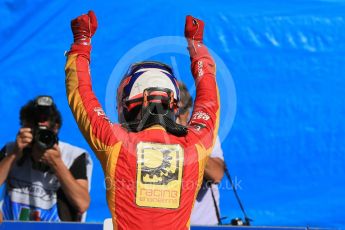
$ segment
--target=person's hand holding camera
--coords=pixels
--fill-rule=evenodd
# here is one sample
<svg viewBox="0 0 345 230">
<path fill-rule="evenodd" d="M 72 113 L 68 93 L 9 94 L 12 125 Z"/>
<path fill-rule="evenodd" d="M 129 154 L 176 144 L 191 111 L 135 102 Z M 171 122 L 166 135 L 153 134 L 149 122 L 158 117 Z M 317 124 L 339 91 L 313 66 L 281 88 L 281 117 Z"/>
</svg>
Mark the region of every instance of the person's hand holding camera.
<svg viewBox="0 0 345 230">
<path fill-rule="evenodd" d="M 15 154 L 17 159 L 21 157 L 23 153 L 23 149 L 30 145 L 33 139 L 32 129 L 31 128 L 23 127 L 22 129 L 21 127 L 17 135 L 15 144 L 14 148 L 12 152 Z"/>
<path fill-rule="evenodd" d="M 50 166 L 54 171 L 59 163 L 63 163 L 61 157 L 60 149 L 59 148 L 57 144 L 55 144 L 52 148 L 48 149 L 45 150 L 39 160 L 41 162 L 49 166 Z"/>
</svg>

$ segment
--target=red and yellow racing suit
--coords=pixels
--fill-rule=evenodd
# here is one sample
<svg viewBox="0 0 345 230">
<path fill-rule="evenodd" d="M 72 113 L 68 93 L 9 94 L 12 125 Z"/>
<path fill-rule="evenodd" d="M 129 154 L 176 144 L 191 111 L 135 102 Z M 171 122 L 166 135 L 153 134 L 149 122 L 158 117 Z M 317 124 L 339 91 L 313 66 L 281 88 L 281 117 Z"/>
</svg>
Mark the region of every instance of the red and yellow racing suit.
<svg viewBox="0 0 345 230">
<path fill-rule="evenodd" d="M 103 169 L 107 186 L 107 202 L 112 215 L 114 229 L 188 229 L 191 212 L 199 187 L 202 181 L 206 160 L 212 149 L 217 134 L 219 115 L 219 99 L 215 76 L 215 65 L 205 46 L 197 46 L 198 52 L 191 59 L 191 66 L 196 85 L 196 98 L 192 115 L 188 127 L 188 134 L 183 137 L 177 137 L 167 132 L 162 126 L 156 125 L 136 133 L 128 131 L 118 124 L 112 124 L 106 116 L 92 90 L 89 65 L 91 46 L 74 44 L 69 52 L 65 69 L 66 73 L 66 86 L 69 105 L 82 133 L 97 156 Z"/>
</svg>

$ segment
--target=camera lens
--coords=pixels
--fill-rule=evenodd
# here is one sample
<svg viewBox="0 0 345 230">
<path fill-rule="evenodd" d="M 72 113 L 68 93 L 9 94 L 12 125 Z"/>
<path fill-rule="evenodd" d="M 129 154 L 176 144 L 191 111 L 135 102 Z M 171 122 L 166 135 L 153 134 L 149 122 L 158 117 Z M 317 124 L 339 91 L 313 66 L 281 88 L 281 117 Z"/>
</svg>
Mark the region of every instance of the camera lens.
<svg viewBox="0 0 345 230">
<path fill-rule="evenodd" d="M 55 143 L 58 143 L 56 134 L 52 131 L 47 129 L 38 129 L 35 136 L 35 140 L 38 145 L 43 149 L 48 149 L 53 147 Z"/>
</svg>

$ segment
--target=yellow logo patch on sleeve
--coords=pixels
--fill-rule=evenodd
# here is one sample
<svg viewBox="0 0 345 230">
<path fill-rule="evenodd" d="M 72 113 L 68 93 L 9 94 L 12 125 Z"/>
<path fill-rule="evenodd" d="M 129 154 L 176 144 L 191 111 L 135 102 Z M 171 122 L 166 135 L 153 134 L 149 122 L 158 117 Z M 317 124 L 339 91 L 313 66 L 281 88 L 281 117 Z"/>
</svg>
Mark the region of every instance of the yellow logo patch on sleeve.
<svg viewBox="0 0 345 230">
<path fill-rule="evenodd" d="M 141 207 L 165 208 L 174 209 L 178 208 L 180 204 L 180 200 L 182 183 L 184 152 L 181 146 L 177 144 L 171 145 L 158 143 L 140 142 L 137 146 L 137 167 L 136 190 L 136 204 Z"/>
</svg>

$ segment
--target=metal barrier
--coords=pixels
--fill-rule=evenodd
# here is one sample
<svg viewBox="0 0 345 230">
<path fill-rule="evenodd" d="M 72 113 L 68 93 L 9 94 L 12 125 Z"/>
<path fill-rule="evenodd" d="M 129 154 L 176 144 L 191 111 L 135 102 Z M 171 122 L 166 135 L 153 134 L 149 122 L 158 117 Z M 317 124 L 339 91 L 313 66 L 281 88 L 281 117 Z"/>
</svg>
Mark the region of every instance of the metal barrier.
<svg viewBox="0 0 345 230">
<path fill-rule="evenodd" d="M 103 223 L 83 223 L 63 222 L 59 223 L 45 222 L 19 222 L 5 221 L 0 224 L 0 230 L 47 230 L 45 229 L 54 230 L 62 230 L 60 229 L 67 230 L 103 230 Z M 192 226 L 190 230 L 218 230 L 222 229 L 241 230 L 315 230 L 321 228 L 299 227 L 278 227 L 252 226 L 248 227 L 242 226 L 216 226 L 212 227 L 206 226 Z"/>
</svg>

